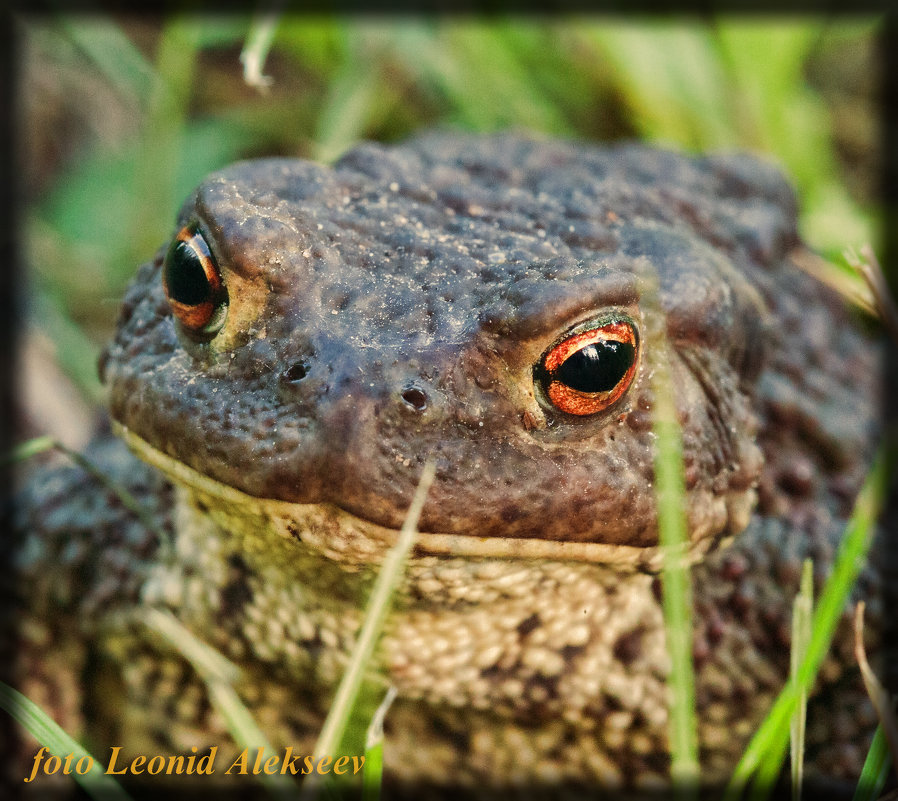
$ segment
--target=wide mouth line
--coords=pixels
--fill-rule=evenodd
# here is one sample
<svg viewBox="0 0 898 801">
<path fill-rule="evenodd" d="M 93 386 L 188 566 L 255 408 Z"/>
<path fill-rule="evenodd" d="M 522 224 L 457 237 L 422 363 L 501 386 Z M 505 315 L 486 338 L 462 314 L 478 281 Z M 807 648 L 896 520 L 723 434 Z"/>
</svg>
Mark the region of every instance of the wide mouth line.
<svg viewBox="0 0 898 801">
<path fill-rule="evenodd" d="M 536 538 L 485 536 L 418 531 L 415 547 L 415 554 L 454 557 L 511 559 L 538 559 L 607 565 L 623 572 L 659 572 L 662 564 L 661 550 L 656 546 L 637 546 L 592 542 L 549 540 Z M 383 542 L 385 548 L 394 545 L 400 530 L 384 526 L 345 509 L 335 503 L 304 504 L 293 501 L 255 496 L 211 478 L 158 449 L 119 421 L 112 420 L 112 429 L 139 458 L 165 473 L 172 481 L 203 493 L 231 506 L 242 507 L 260 514 L 300 520 L 312 510 L 328 506 L 355 527 Z M 697 562 L 703 557 L 706 549 L 694 543 L 687 557 L 690 562 Z"/>
</svg>

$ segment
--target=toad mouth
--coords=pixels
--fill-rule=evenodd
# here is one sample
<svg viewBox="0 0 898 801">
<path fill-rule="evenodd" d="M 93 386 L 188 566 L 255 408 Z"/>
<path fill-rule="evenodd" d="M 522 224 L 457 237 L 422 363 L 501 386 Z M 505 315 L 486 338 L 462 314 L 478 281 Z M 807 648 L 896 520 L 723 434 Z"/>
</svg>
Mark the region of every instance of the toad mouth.
<svg viewBox="0 0 898 801">
<path fill-rule="evenodd" d="M 170 480 L 201 498 L 203 506 L 211 510 L 221 507 L 228 510 L 224 517 L 243 517 L 266 522 L 282 536 L 297 539 L 333 558 L 355 562 L 379 563 L 399 536 L 399 530 L 381 525 L 344 509 L 333 503 L 306 503 L 254 496 L 209 477 L 160 450 L 119 422 L 112 420 L 113 430 L 139 458 L 166 474 Z M 592 542 L 551 540 L 536 538 L 486 536 L 419 531 L 416 536 L 414 553 L 418 556 L 439 556 L 468 558 L 535 559 L 601 564 L 626 572 L 657 572 L 662 569 L 663 555 L 659 546 L 636 546 Z M 702 560 L 706 553 L 721 546 L 720 537 L 706 536 L 693 539 L 685 555 L 688 565 Z M 320 534 L 338 532 L 341 539 L 364 540 L 360 548 L 336 547 Z M 308 520 L 315 520 L 318 526 L 306 526 Z"/>
</svg>

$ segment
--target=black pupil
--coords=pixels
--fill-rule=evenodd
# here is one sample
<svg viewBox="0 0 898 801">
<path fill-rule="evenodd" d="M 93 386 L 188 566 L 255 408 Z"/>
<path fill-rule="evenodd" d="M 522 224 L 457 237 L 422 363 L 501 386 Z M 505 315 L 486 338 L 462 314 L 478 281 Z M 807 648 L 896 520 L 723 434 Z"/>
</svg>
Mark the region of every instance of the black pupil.
<svg viewBox="0 0 898 801">
<path fill-rule="evenodd" d="M 209 300 L 210 285 L 202 264 L 198 256 L 190 245 L 179 240 L 172 245 L 167 254 L 164 265 L 166 285 L 170 299 L 188 306 L 195 306 Z"/>
<path fill-rule="evenodd" d="M 635 349 L 632 344 L 610 340 L 587 345 L 567 358 L 553 373 L 552 378 L 575 390 L 587 393 L 607 392 L 614 389 L 632 365 L 635 357 Z"/>
</svg>

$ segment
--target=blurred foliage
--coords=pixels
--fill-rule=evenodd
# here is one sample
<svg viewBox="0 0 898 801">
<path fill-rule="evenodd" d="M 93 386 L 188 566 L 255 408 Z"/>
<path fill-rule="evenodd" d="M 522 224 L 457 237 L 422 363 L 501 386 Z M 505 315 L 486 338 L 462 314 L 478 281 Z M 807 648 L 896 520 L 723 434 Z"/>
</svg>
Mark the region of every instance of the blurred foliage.
<svg viewBox="0 0 898 801">
<path fill-rule="evenodd" d="M 875 19 L 698 20 L 605 18 L 347 17 L 284 16 L 278 19 L 263 69 L 273 80 L 267 91 L 244 83 L 239 53 L 262 20 L 245 16 L 177 17 L 63 15 L 20 19 L 19 130 L 25 255 L 28 279 L 23 298 L 30 318 L 55 341 L 59 361 L 91 400 L 102 395 L 92 364 L 115 319 L 118 299 L 136 265 L 150 257 L 169 235 L 179 203 L 206 173 L 238 158 L 286 153 L 330 162 L 359 139 L 396 140 L 419 128 L 437 125 L 479 130 L 524 128 L 550 135 L 597 140 L 633 137 L 689 151 L 738 148 L 769 154 L 792 176 L 802 201 L 804 235 L 817 250 L 835 260 L 846 246 L 878 241 L 874 183 L 877 170 Z"/>
</svg>

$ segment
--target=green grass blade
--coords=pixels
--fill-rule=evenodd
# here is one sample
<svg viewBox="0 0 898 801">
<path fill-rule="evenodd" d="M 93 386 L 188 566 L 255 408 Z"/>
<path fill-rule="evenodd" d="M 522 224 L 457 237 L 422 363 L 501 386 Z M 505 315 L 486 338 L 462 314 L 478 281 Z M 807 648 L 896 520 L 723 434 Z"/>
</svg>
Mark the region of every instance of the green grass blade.
<svg viewBox="0 0 898 801">
<path fill-rule="evenodd" d="M 692 588 L 687 555 L 689 539 L 685 514 L 685 485 L 681 433 L 674 401 L 675 394 L 666 354 L 668 349 L 663 330 L 653 331 L 654 369 L 652 383 L 654 398 L 653 430 L 656 437 L 654 463 L 659 535 L 663 558 L 662 573 L 662 603 L 671 664 L 669 683 L 671 700 L 670 716 L 671 772 L 676 798 L 693 799 L 698 797 L 699 775 L 697 723 L 695 711 L 695 684 L 693 658 L 692 605 Z M 646 280 L 643 296 L 651 308 L 660 309 L 656 279 L 650 283 Z"/>
<path fill-rule="evenodd" d="M 379 571 L 366 608 L 364 619 L 349 662 L 336 692 L 313 752 L 315 757 L 334 753 L 338 747 L 362 682 L 364 672 L 369 666 L 374 649 L 390 609 L 393 595 L 402 575 L 407 558 L 414 544 L 417 533 L 417 525 L 426 496 L 435 474 L 435 464 L 429 461 L 424 467 L 418 486 L 395 545 L 388 552 Z M 307 777 L 303 785 L 304 797 L 312 796 L 317 791 L 318 775 L 313 773 Z"/>
<path fill-rule="evenodd" d="M 59 442 L 55 442 L 55 447 L 67 456 L 86 472 L 91 475 L 117 496 L 125 508 L 132 512 L 149 531 L 155 534 L 159 541 L 162 557 L 166 558 L 171 554 L 173 547 L 170 535 L 165 529 L 161 528 L 134 495 L 123 486 L 81 453 L 66 446 Z"/>
<path fill-rule="evenodd" d="M 735 769 L 727 786 L 723 801 L 736 801 L 750 780 L 765 760 L 783 759 L 788 745 L 789 722 L 799 702 L 799 693 L 810 690 L 829 647 L 854 582 L 862 568 L 873 537 L 876 518 L 884 497 L 888 477 L 887 454 L 880 453 L 856 501 L 853 512 L 838 550 L 832 572 L 825 585 L 813 617 L 812 634 L 806 653 L 797 672 L 795 681 L 788 684 L 779 695 L 770 712 L 756 732 Z"/>
<path fill-rule="evenodd" d="M 793 605 L 792 647 L 790 653 L 790 682 L 797 683 L 800 666 L 807 652 L 807 646 L 810 639 L 813 603 L 813 562 L 808 559 L 803 564 L 800 588 Z M 803 773 L 803 762 L 807 699 L 807 691 L 796 685 L 798 703 L 789 722 L 789 736 L 791 759 L 792 795 L 793 801 L 800 799 Z M 777 752 L 770 754 L 759 766 L 755 775 L 750 794 L 751 801 L 766 801 L 781 774 L 787 751 L 782 747 Z"/>
<path fill-rule="evenodd" d="M 32 457 L 48 450 L 55 449 L 64 454 L 83 470 L 93 476 L 105 487 L 117 496 L 125 508 L 132 512 L 148 530 L 155 534 L 159 540 L 163 554 L 169 554 L 172 544 L 168 532 L 161 528 L 134 495 L 83 454 L 62 444 L 50 436 L 42 436 L 30 440 L 19 445 L 8 454 L 0 459 L 0 466 Z"/>
<path fill-rule="evenodd" d="M 277 753 L 232 686 L 239 676 L 239 669 L 217 651 L 197 638 L 171 614 L 157 609 L 142 609 L 135 613 L 134 618 L 161 635 L 188 661 L 205 682 L 212 705 L 223 717 L 230 733 L 239 747 L 252 750 L 254 760 L 256 749 L 262 749 L 272 755 Z M 295 798 L 297 786 L 289 776 L 278 774 L 270 775 L 263 773 L 257 777 L 273 797 L 287 801 Z"/>
<path fill-rule="evenodd" d="M 875 732 L 852 801 L 874 801 L 879 798 L 882 790 L 888 778 L 892 763 L 884 730 L 880 724 Z"/>
<path fill-rule="evenodd" d="M 91 762 L 91 769 L 82 775 L 73 770 L 72 777 L 90 796 L 98 801 L 131 801 L 131 796 L 113 779 L 105 774 L 103 766 L 96 760 L 38 706 L 24 695 L 0 681 L 0 706 L 6 711 L 26 729 L 52 754 L 61 759 L 71 755 L 71 761 L 73 765 L 83 758 L 88 758 Z"/>
<path fill-rule="evenodd" d="M 383 767 L 383 743 L 384 737 L 383 724 L 386 713 L 397 696 L 396 687 L 390 686 L 384 699 L 372 719 L 366 735 L 365 762 L 363 780 L 362 801 L 379 801 L 381 794 Z"/>
<path fill-rule="evenodd" d="M 854 630 L 855 638 L 855 656 L 858 663 L 866 692 L 876 711 L 881 729 L 892 761 L 898 760 L 898 719 L 895 714 L 894 698 L 880 682 L 869 663 L 864 642 L 864 617 L 866 605 L 865 601 L 859 601 L 855 608 Z"/>
<path fill-rule="evenodd" d="M 800 665 L 806 654 L 808 642 L 810 641 L 813 603 L 813 561 L 807 558 L 803 564 L 800 591 L 794 602 L 793 610 L 792 643 L 790 658 L 790 671 L 791 681 L 796 682 Z M 792 718 L 790 727 L 792 795 L 793 801 L 800 801 L 803 776 L 803 763 L 806 729 L 807 689 L 799 691 L 799 706 Z"/>
<path fill-rule="evenodd" d="M 365 762 L 363 776 L 362 801 L 379 801 L 381 796 L 383 767 L 383 743 L 382 739 L 365 749 Z"/>
<path fill-rule="evenodd" d="M 19 444 L 0 459 L 0 466 L 4 466 L 26 460 L 56 447 L 56 442 L 51 436 L 40 436 L 31 439 Z"/>
</svg>

